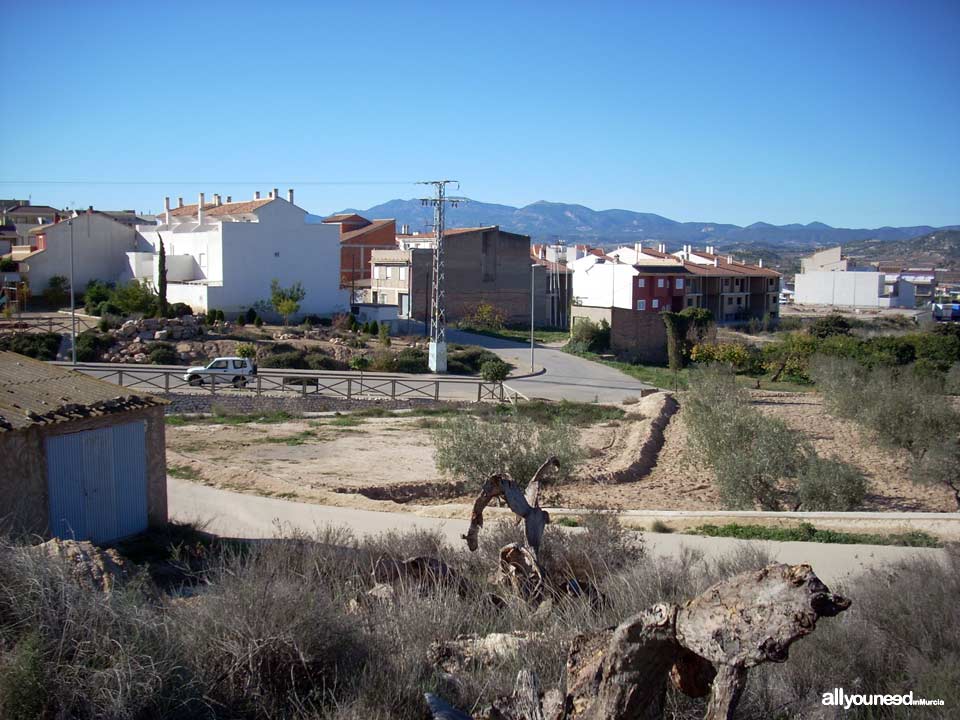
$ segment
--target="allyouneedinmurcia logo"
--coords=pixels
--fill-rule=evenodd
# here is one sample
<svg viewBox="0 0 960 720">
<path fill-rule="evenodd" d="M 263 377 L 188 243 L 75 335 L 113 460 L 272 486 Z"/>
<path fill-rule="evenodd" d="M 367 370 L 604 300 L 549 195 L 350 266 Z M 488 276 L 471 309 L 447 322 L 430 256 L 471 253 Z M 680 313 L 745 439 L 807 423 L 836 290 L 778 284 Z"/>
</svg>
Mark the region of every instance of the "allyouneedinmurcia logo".
<svg viewBox="0 0 960 720">
<path fill-rule="evenodd" d="M 943 706 L 945 702 L 941 699 L 934 699 L 914 698 L 912 690 L 905 694 L 850 694 L 845 692 L 843 688 L 837 688 L 822 695 L 822 705 L 841 707 L 846 710 L 856 706 Z"/>
</svg>

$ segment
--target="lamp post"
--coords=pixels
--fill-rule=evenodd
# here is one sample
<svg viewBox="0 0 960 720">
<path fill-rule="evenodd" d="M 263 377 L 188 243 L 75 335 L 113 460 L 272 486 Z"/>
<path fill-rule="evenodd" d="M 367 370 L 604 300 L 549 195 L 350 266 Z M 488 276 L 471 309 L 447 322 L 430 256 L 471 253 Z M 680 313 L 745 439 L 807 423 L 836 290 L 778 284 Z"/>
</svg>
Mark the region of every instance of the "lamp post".
<svg viewBox="0 0 960 720">
<path fill-rule="evenodd" d="M 76 365 L 77 360 L 76 345 L 76 324 L 75 301 L 74 278 L 74 241 L 73 222 L 72 219 L 67 222 L 70 228 L 70 294 L 71 316 L 71 346 L 72 364 Z"/>
<path fill-rule="evenodd" d="M 535 304 L 534 283 L 536 263 L 532 263 L 531 266 L 531 297 L 530 320 L 530 369 L 531 373 L 535 371 L 534 359 L 535 355 L 534 326 L 534 312 Z"/>
</svg>

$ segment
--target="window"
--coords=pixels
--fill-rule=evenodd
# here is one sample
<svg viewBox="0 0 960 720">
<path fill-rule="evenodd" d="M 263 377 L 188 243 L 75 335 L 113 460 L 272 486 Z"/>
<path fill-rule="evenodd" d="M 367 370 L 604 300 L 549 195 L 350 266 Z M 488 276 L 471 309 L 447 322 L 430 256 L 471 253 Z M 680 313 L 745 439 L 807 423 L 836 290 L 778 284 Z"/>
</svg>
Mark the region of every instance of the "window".
<svg viewBox="0 0 960 720">
<path fill-rule="evenodd" d="M 637 310 L 640 311 L 645 311 L 646 307 L 646 301 L 643 299 L 641 299 L 637 301 Z"/>
<path fill-rule="evenodd" d="M 728 297 L 727 300 L 727 305 L 732 305 L 733 303 L 733 299 L 732 297 Z"/>
<path fill-rule="evenodd" d="M 639 278 L 638 281 L 638 287 L 640 288 L 644 288 L 645 286 L 645 278 Z"/>
<path fill-rule="evenodd" d="M 665 279 L 663 278 L 658 278 L 657 283 L 657 288 L 661 288 L 665 287 Z"/>
<path fill-rule="evenodd" d="M 391 279 L 393 275 L 393 267 L 389 266 L 388 265 L 385 269 L 385 275 L 386 279 Z"/>
<path fill-rule="evenodd" d="M 227 369 L 228 365 L 227 360 L 218 360 L 210 365 L 210 369 Z"/>
<path fill-rule="evenodd" d="M 409 316 L 410 312 L 409 294 L 405 293 L 399 293 L 398 295 L 399 315 L 405 317 Z"/>
<path fill-rule="evenodd" d="M 408 280 L 407 279 L 407 267 L 402 265 L 399 269 L 399 280 L 404 281 Z"/>
<path fill-rule="evenodd" d="M 240 360 L 234 359 L 232 363 L 234 369 L 242 369 L 246 368 L 246 360 Z"/>
<path fill-rule="evenodd" d="M 659 300 L 657 299 L 653 299 L 652 302 L 652 308 L 654 309 L 658 309 L 659 307 Z"/>
<path fill-rule="evenodd" d="M 383 266 L 374 265 L 373 275 L 374 279 L 383 279 Z"/>
<path fill-rule="evenodd" d="M 684 280 L 681 278 L 677 278 L 675 284 L 675 288 L 678 289 L 683 289 L 684 285 Z"/>
</svg>

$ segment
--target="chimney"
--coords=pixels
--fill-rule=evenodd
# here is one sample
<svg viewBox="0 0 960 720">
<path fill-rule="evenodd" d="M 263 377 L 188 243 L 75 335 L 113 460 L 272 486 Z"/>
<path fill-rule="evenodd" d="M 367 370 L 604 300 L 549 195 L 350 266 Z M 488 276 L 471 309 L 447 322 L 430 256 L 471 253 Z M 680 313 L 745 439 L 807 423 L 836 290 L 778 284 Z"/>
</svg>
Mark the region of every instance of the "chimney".
<svg viewBox="0 0 960 720">
<path fill-rule="evenodd" d="M 232 203 L 232 196 L 227 196 L 226 199 L 226 203 L 228 204 Z"/>
<path fill-rule="evenodd" d="M 220 194 L 214 194 L 214 206 L 217 207 L 221 206 L 221 198 Z"/>
<path fill-rule="evenodd" d="M 93 207 L 91 204 L 89 207 L 88 205 L 87 213 L 88 215 L 92 215 L 93 211 Z"/>
<path fill-rule="evenodd" d="M 666 253 L 666 247 L 665 243 L 659 243 L 658 246 L 658 251 L 662 253 Z"/>
<path fill-rule="evenodd" d="M 636 242 L 634 248 L 638 261 L 639 257 L 642 253 L 642 242 Z"/>
<path fill-rule="evenodd" d="M 762 268 L 763 266 L 763 260 L 764 259 L 760 258 L 758 260 L 758 267 Z"/>
<path fill-rule="evenodd" d="M 255 191 L 254 201 L 255 200 L 259 200 L 261 199 L 261 195 L 260 191 Z"/>
<path fill-rule="evenodd" d="M 182 197 L 178 197 L 178 208 L 182 208 L 184 205 L 183 199 Z"/>
<path fill-rule="evenodd" d="M 198 225 L 203 225 L 204 217 L 204 213 L 205 195 L 202 191 L 200 194 L 199 192 L 198 209 L 197 217 L 198 219 Z"/>
<path fill-rule="evenodd" d="M 291 187 L 288 191 L 287 196 L 287 200 L 290 204 L 294 204 L 294 191 Z"/>
<path fill-rule="evenodd" d="M 273 188 L 273 190 L 271 196 L 272 198 L 277 199 L 279 198 L 279 192 L 278 188 Z"/>
<path fill-rule="evenodd" d="M 728 265 L 729 264 L 733 264 L 734 262 L 734 258 L 732 255 L 728 255 L 727 258 Z"/>
<path fill-rule="evenodd" d="M 713 265 L 716 267 L 720 266 L 719 265 L 719 257 L 714 257 L 713 260 Z"/>
<path fill-rule="evenodd" d="M 169 196 L 164 198 L 165 223 L 165 224 L 170 225 L 170 200 Z"/>
</svg>

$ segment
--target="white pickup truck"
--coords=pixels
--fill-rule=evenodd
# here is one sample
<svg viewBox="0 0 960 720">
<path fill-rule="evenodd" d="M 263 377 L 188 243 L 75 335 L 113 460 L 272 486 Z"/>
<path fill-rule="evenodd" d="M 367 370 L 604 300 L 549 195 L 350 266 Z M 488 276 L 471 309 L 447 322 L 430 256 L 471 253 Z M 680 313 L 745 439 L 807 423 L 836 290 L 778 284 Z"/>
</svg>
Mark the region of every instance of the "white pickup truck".
<svg viewBox="0 0 960 720">
<path fill-rule="evenodd" d="M 182 377 L 192 386 L 199 386 L 207 382 L 214 383 L 229 383 L 238 388 L 246 386 L 249 379 L 256 375 L 257 371 L 255 362 L 251 359 L 239 357 L 221 357 L 213 360 L 206 366 L 190 367 Z"/>
</svg>

